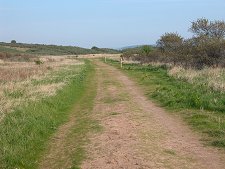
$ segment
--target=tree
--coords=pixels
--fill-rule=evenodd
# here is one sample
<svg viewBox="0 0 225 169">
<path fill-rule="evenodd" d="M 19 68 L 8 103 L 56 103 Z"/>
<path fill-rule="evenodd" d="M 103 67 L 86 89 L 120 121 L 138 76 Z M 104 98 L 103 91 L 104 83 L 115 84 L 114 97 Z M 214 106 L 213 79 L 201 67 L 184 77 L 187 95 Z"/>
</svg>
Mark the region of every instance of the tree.
<svg viewBox="0 0 225 169">
<path fill-rule="evenodd" d="M 183 38 L 177 33 L 165 33 L 165 34 L 161 36 L 159 40 L 157 42 L 157 47 L 159 47 L 163 52 L 168 51 L 170 52 L 173 51 L 177 50 L 182 44 L 183 42 Z"/>
<path fill-rule="evenodd" d="M 214 21 L 209 21 L 208 19 L 202 18 L 201 19 L 197 19 L 197 21 L 192 22 L 192 25 L 190 29 L 188 29 L 198 37 L 206 36 L 210 38 L 212 38 L 223 39 L 225 36 L 225 22 L 223 21 L 218 21 L 220 20 Z"/>
<path fill-rule="evenodd" d="M 209 21 L 208 19 L 202 18 L 196 21 L 192 22 L 192 27 L 191 25 L 190 31 L 195 35 L 191 40 L 192 44 L 190 47 L 191 54 L 198 59 L 201 63 L 202 64 L 209 66 L 218 66 L 221 61 L 224 60 L 225 54 L 225 39 L 224 41 L 225 33 L 225 22 L 216 20 L 217 21 Z"/>
<path fill-rule="evenodd" d="M 152 47 L 148 45 L 144 45 L 142 48 L 141 52 L 145 55 L 148 56 L 152 50 Z"/>
<path fill-rule="evenodd" d="M 12 44 L 16 44 L 16 40 L 12 40 L 11 42 Z"/>
<path fill-rule="evenodd" d="M 211 22 L 211 27 L 210 32 L 211 36 L 216 38 L 221 39 L 225 37 L 225 22 L 223 21 L 213 21 L 215 22 Z"/>
<path fill-rule="evenodd" d="M 94 46 L 90 49 L 95 50 L 99 50 L 99 48 L 95 46 Z"/>
</svg>

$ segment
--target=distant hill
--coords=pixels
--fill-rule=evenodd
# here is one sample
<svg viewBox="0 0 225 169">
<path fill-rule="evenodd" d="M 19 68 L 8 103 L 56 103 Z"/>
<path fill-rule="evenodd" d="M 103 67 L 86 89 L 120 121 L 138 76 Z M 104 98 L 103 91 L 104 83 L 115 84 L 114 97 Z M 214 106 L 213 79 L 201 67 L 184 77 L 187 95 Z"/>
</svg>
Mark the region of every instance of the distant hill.
<svg viewBox="0 0 225 169">
<path fill-rule="evenodd" d="M 0 42 L 0 52 L 19 53 L 25 54 L 40 55 L 70 55 L 89 54 L 97 54 L 106 53 L 115 54 L 120 52 L 117 50 L 105 48 L 89 49 L 73 46 L 62 46 L 52 45 L 34 44 L 16 43 L 8 43 Z"/>
<path fill-rule="evenodd" d="M 118 49 L 118 50 L 122 50 L 131 49 L 140 48 L 144 46 L 146 46 L 146 44 L 142 45 L 135 45 L 123 47 Z M 147 43 L 147 46 L 150 46 L 154 48 L 156 46 L 154 45 L 148 45 Z"/>
<path fill-rule="evenodd" d="M 137 48 L 142 46 L 144 45 L 131 45 L 133 46 L 129 46 L 123 47 L 117 50 L 124 50 L 128 49 Z"/>
</svg>

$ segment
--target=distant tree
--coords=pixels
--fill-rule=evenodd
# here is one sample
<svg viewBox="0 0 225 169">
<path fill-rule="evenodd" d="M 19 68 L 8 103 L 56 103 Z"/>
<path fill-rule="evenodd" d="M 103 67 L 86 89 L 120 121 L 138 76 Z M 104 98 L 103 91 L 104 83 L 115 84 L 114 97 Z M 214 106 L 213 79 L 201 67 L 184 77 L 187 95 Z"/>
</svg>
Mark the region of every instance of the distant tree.
<svg viewBox="0 0 225 169">
<path fill-rule="evenodd" d="M 182 44 L 183 42 L 183 38 L 177 33 L 165 33 L 165 34 L 161 36 L 159 40 L 157 42 L 157 47 L 159 47 L 163 52 L 168 51 L 174 51 L 178 49 Z"/>
<path fill-rule="evenodd" d="M 16 40 L 12 40 L 11 42 L 12 44 L 16 44 Z"/>
<path fill-rule="evenodd" d="M 94 46 L 90 49 L 95 50 L 99 50 L 99 48 L 95 46 Z"/>
<path fill-rule="evenodd" d="M 225 22 L 223 21 L 213 21 L 215 22 L 211 22 L 211 27 L 210 32 L 211 36 L 219 39 L 225 38 Z"/>
<path fill-rule="evenodd" d="M 157 42 L 157 48 L 153 48 L 152 52 L 147 46 L 142 47 L 137 51 L 130 51 L 130 50 L 123 52 L 123 56 L 130 59 L 140 61 L 141 63 L 156 62 L 154 61 L 161 62 L 181 66 L 188 68 L 193 67 L 191 68 L 201 69 L 205 67 L 219 67 L 217 66 L 225 67 L 225 21 L 218 20 L 212 21 L 208 21 L 210 20 L 204 18 L 200 18 L 193 22 L 189 30 L 194 34 L 192 38 L 186 39 L 182 37 L 177 33 L 167 33 L 163 34 Z"/>
<path fill-rule="evenodd" d="M 197 21 L 192 22 L 192 25 L 190 29 L 189 30 L 197 36 L 199 37 L 202 36 L 208 36 L 206 37 L 221 39 L 225 37 L 225 22 L 223 21 L 209 21 L 208 19 L 202 18 L 201 19 L 197 19 Z"/>
</svg>

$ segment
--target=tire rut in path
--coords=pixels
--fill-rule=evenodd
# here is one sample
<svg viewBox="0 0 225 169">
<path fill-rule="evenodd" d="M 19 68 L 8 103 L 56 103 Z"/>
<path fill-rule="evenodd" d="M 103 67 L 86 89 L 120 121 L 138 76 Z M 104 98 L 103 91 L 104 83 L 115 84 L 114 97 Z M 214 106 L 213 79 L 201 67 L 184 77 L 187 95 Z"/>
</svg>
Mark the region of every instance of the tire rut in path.
<svg viewBox="0 0 225 169">
<path fill-rule="evenodd" d="M 92 103 L 95 97 L 96 87 L 95 77 L 95 73 L 89 75 L 85 81 L 87 85 L 85 86 L 85 90 L 80 92 L 80 98 L 76 102 L 71 110 L 69 118 L 67 122 L 59 127 L 48 143 L 48 146 L 43 154 L 41 158 L 38 162 L 40 169 L 64 169 L 77 167 L 80 163 L 83 157 L 83 146 L 87 140 L 87 132 L 94 131 L 92 132 L 96 131 L 91 129 L 98 126 L 95 122 L 90 119 L 91 115 L 88 113 L 92 113 Z M 94 76 L 90 79 L 90 75 Z"/>
<path fill-rule="evenodd" d="M 95 103 L 94 111 L 95 119 L 100 121 L 104 129 L 102 133 L 98 134 L 90 134 L 91 142 L 86 148 L 88 156 L 88 160 L 84 161 L 81 167 L 83 169 L 115 169 L 119 168 L 130 169 L 161 168 L 186 169 L 201 169 L 222 169 L 225 165 L 225 157 L 223 153 L 213 148 L 203 146 L 200 141 L 200 137 L 191 131 L 180 119 L 169 114 L 157 106 L 147 99 L 137 85 L 121 72 L 115 68 L 98 61 L 96 61 L 97 69 L 98 84 L 97 97 Z"/>
</svg>

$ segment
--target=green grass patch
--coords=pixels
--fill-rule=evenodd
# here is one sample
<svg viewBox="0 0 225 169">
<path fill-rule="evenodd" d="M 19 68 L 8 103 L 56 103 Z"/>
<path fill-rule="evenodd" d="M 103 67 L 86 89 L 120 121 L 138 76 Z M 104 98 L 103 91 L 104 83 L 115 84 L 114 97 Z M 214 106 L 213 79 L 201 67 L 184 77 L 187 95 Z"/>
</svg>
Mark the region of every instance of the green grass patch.
<svg viewBox="0 0 225 169">
<path fill-rule="evenodd" d="M 115 116 L 120 114 L 121 113 L 115 112 L 111 112 L 110 115 Z"/>
<path fill-rule="evenodd" d="M 73 109 L 75 113 L 76 117 L 76 123 L 73 128 L 72 131 L 67 140 L 68 144 L 74 143 L 74 141 L 76 142 L 72 153 L 73 165 L 71 168 L 76 169 L 78 169 L 82 162 L 86 157 L 86 153 L 84 147 L 85 144 L 89 141 L 87 137 L 88 132 L 89 133 L 98 132 L 102 130 L 102 128 L 99 124 L 99 122 L 91 118 L 92 116 L 94 104 L 94 100 L 96 96 L 97 82 L 93 77 L 95 77 L 95 71 L 93 68 L 90 74 L 89 73 L 89 78 L 87 78 L 85 83 L 84 84 L 85 88 L 87 89 L 84 94 L 80 100 L 75 106 Z"/>
<path fill-rule="evenodd" d="M 118 102 L 127 101 L 127 99 L 126 98 L 116 97 L 117 98 L 111 97 L 105 97 L 107 98 L 103 98 L 102 101 L 107 104 L 110 104 Z"/>
<path fill-rule="evenodd" d="M 37 102 L 33 102 L 26 106 L 18 108 L 13 112 L 9 114 L 1 121 L 0 126 L 0 168 L 37 168 L 38 164 L 38 160 L 47 145 L 47 142 L 52 135 L 57 129 L 61 125 L 67 121 L 73 107 L 74 103 L 78 102 L 84 94 L 88 86 L 85 85 L 86 79 L 91 77 L 90 74 L 93 70 L 92 66 L 88 61 L 77 76 L 73 76 L 68 82 L 64 89 L 58 91 L 56 95 L 54 96 L 43 99 Z"/>
<path fill-rule="evenodd" d="M 168 149 L 163 151 L 166 152 L 164 153 L 171 155 L 176 155 L 176 152 L 173 150 Z"/>
<path fill-rule="evenodd" d="M 10 90 L 4 90 L 4 93 L 5 97 L 14 98 L 20 98 L 24 96 L 24 91 L 22 90 L 8 91 Z"/>
<path fill-rule="evenodd" d="M 136 64 L 125 64 L 122 70 L 125 72 L 142 86 L 146 92 L 148 98 L 152 99 L 163 107 L 172 112 L 178 113 L 196 130 L 201 132 L 205 134 L 205 135 L 212 145 L 225 148 L 225 110 L 225 95 L 220 92 L 211 89 L 204 86 L 195 84 L 191 84 L 183 80 L 176 79 L 168 75 L 166 67 L 147 66 Z M 111 60 L 107 62 L 119 68 L 119 62 Z"/>
</svg>

